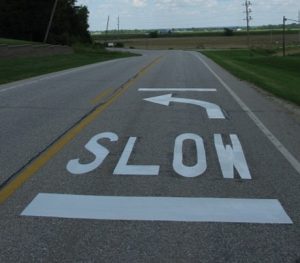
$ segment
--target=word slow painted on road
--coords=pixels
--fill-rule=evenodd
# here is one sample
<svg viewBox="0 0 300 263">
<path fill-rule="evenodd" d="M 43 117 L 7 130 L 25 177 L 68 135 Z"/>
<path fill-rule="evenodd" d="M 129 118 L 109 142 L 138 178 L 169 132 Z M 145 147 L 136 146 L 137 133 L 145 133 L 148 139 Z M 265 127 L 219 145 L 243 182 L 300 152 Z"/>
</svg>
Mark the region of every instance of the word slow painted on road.
<svg viewBox="0 0 300 263">
<path fill-rule="evenodd" d="M 187 198 L 165 197 L 137 197 L 115 196 L 95 196 L 60 194 L 51 194 L 39 193 L 21 214 L 25 216 L 39 216 L 65 218 L 112 220 L 135 220 L 201 222 L 217 222 L 271 224 L 294 224 L 280 203 L 278 199 L 248 199 L 226 198 Z M 191 178 L 202 175 L 207 169 L 207 161 L 203 138 L 197 134 L 185 133 L 175 137 L 172 166 L 175 172 L 181 176 Z M 213 137 L 215 149 L 223 177 L 233 179 L 236 171 L 239 177 L 243 179 L 252 179 L 247 163 L 238 135 L 230 134 L 227 139 L 220 134 L 214 134 Z M 71 174 L 78 175 L 86 174 L 99 168 L 111 152 L 101 144 L 101 140 L 108 140 L 113 143 L 117 143 L 119 139 L 118 134 L 111 132 L 104 132 L 94 136 L 85 144 L 85 149 L 95 157 L 91 163 L 83 163 L 81 158 L 73 159 L 68 162 L 66 168 Z M 134 161 L 133 150 L 137 142 L 137 137 L 129 137 L 114 170 L 113 175 L 120 175 L 155 176 L 159 175 L 160 165 L 128 165 L 129 158 Z M 147 101 L 168 106 L 171 102 L 192 104 L 204 108 L 209 119 L 225 119 L 223 112 L 218 105 L 208 102 L 193 99 L 175 98 L 170 94 L 146 99 Z M 193 142 L 196 149 L 196 160 L 194 165 L 188 166 L 184 164 L 184 144 L 188 141 Z M 230 144 L 224 144 L 224 138 Z"/>
<path fill-rule="evenodd" d="M 175 140 L 172 165 L 175 172 L 181 176 L 191 178 L 202 175 L 207 169 L 207 162 L 206 153 L 202 137 L 196 134 L 186 133 L 178 136 Z M 229 179 L 233 179 L 236 170 L 241 179 L 251 179 L 251 175 L 247 163 L 241 144 L 237 135 L 233 134 L 230 135 L 231 145 L 224 145 L 224 144 L 221 134 L 214 134 L 214 144 L 221 169 L 223 177 Z M 105 139 L 116 143 L 119 139 L 118 134 L 111 132 L 105 132 L 96 135 L 91 138 L 85 146 L 85 149 L 95 157 L 93 161 L 89 163 L 82 163 L 79 158 L 70 160 L 66 167 L 68 172 L 75 175 L 85 174 L 93 171 L 100 167 L 109 154 L 109 150 L 101 144 L 100 140 Z M 159 175 L 160 165 L 129 165 L 128 162 L 132 155 L 133 150 L 137 140 L 137 137 L 130 137 L 128 140 L 116 166 L 113 173 L 115 175 L 129 175 L 152 176 Z M 189 140 L 193 142 L 196 147 L 196 164 L 192 166 L 185 165 L 183 161 L 183 149 L 184 143 Z"/>
</svg>

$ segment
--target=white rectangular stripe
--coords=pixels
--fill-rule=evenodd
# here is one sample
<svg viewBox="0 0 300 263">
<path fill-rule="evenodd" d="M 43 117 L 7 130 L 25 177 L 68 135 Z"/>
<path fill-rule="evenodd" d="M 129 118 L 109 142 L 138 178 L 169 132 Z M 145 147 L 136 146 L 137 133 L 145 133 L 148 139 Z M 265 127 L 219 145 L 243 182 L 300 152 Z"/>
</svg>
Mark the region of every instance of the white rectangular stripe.
<svg viewBox="0 0 300 263">
<path fill-rule="evenodd" d="M 278 200 L 266 199 L 242 199 L 220 198 L 187 198 L 165 197 L 129 197 L 107 196 L 92 196 L 78 195 L 56 194 L 46 194 L 42 193 L 37 195 L 34 199 L 22 213 L 21 215 L 26 216 L 54 217 L 61 218 L 88 219 L 113 220 L 136 220 L 159 221 L 205 222 L 255 223 L 292 224 L 291 220 L 282 207 Z"/>
<path fill-rule="evenodd" d="M 171 91 L 186 92 L 190 91 L 195 92 L 214 92 L 218 91 L 216 89 L 212 89 L 196 88 L 140 88 L 139 91 L 156 92 L 169 92 Z"/>
</svg>

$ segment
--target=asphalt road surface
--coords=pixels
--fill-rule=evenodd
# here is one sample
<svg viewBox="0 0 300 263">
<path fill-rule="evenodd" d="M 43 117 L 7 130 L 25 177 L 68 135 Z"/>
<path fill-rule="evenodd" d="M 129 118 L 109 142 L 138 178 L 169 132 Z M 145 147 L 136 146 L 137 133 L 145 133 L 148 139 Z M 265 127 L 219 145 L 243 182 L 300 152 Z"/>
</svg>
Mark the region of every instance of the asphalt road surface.
<svg viewBox="0 0 300 263">
<path fill-rule="evenodd" d="M 240 81 L 199 53 L 184 51 L 141 51 L 142 56 L 97 64 L 0 86 L 0 204 L 0 262 L 294 262 L 300 262 L 300 116 L 277 100 L 246 83 Z"/>
</svg>

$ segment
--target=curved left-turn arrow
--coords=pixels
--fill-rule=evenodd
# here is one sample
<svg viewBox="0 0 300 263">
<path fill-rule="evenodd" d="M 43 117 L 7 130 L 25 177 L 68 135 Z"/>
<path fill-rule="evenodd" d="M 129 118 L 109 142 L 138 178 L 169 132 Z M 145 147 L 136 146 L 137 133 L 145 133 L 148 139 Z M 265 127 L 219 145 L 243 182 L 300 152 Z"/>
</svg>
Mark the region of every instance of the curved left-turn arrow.
<svg viewBox="0 0 300 263">
<path fill-rule="evenodd" d="M 180 98 L 172 97 L 172 94 L 167 94 L 165 95 L 159 96 L 143 99 L 146 101 L 167 106 L 169 106 L 171 102 L 183 103 L 195 105 L 199 106 L 205 109 L 209 118 L 212 119 L 225 119 L 225 117 L 220 107 L 216 104 L 204 101 L 191 99 L 184 98 Z"/>
</svg>

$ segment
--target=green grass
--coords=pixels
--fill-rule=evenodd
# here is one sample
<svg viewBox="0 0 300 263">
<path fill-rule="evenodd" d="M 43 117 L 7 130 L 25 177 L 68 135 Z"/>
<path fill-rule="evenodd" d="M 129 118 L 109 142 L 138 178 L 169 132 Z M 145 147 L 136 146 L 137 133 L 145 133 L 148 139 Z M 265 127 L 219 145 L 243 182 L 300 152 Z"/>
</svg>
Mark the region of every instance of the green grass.
<svg viewBox="0 0 300 263">
<path fill-rule="evenodd" d="M 0 44 L 11 45 L 18 45 L 33 44 L 40 44 L 42 43 L 33 42 L 22 40 L 8 39 L 4 38 L 0 38 Z"/>
<path fill-rule="evenodd" d="M 103 49 L 99 48 L 94 48 L 86 46 L 74 46 L 75 53 L 68 55 L 60 55 L 41 57 L 16 58 L 12 59 L 0 59 L 0 84 L 2 84 L 27 78 L 58 71 L 81 66 L 94 63 L 125 57 L 134 56 L 135 54 L 128 53 L 122 52 L 108 52 Z"/>
<path fill-rule="evenodd" d="M 248 81 L 280 97 L 300 105 L 300 53 L 284 57 L 278 56 L 273 56 L 274 52 L 265 50 L 256 50 L 252 51 L 244 50 L 239 50 L 235 51 L 231 50 L 229 51 L 209 51 L 203 52 L 204 54 L 241 79 Z"/>
</svg>

